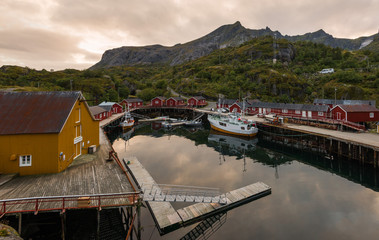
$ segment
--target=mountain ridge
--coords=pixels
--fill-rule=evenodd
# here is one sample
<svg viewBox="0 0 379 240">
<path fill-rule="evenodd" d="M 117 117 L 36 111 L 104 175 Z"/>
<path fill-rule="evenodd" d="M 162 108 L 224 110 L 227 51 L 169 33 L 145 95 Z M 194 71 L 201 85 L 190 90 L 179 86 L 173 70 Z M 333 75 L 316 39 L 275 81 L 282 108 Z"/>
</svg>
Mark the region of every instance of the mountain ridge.
<svg viewBox="0 0 379 240">
<path fill-rule="evenodd" d="M 207 55 L 216 50 L 231 46 L 238 46 L 254 38 L 269 35 L 276 38 L 283 38 L 292 42 L 301 41 L 309 41 L 317 43 L 321 43 L 335 48 L 337 47 L 348 50 L 359 50 L 365 43 L 369 43 L 364 48 L 370 49 L 371 39 L 376 38 L 379 34 L 375 34 L 370 36 L 357 38 L 358 39 L 335 38 L 321 29 L 317 31 L 293 36 L 283 35 L 278 31 L 272 31 L 268 26 L 264 29 L 250 29 L 246 28 L 238 21 L 233 24 L 223 25 L 208 34 L 204 36 L 186 43 L 174 45 L 170 47 L 157 44 L 137 47 L 133 46 L 125 46 L 108 50 L 105 51 L 100 61 L 89 69 L 95 69 L 126 65 L 128 66 L 158 64 L 166 64 L 172 66 L 184 63 Z"/>
</svg>

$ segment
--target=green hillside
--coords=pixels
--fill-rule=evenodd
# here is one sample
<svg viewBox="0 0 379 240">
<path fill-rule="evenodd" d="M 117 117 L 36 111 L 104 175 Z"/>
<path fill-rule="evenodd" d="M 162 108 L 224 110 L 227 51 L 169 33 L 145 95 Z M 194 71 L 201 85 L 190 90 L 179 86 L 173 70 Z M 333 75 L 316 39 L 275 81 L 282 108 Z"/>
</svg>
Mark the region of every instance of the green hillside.
<svg viewBox="0 0 379 240">
<path fill-rule="evenodd" d="M 87 99 L 94 101 L 89 104 L 96 104 L 104 100 L 113 101 L 121 100 L 130 94 L 138 96 L 145 100 L 149 100 L 153 97 L 159 95 L 170 96 L 167 86 L 184 95 L 201 95 L 216 100 L 220 92 L 228 98 L 235 98 L 247 96 L 265 101 L 290 102 L 312 102 L 314 98 L 333 98 L 337 88 L 337 99 L 376 99 L 379 104 L 379 52 L 369 49 L 352 52 L 315 43 L 307 42 L 290 42 L 284 39 L 275 40 L 269 36 L 254 39 L 236 47 L 229 47 L 215 51 L 204 57 L 177 66 L 157 65 L 148 65 L 128 67 L 122 66 L 105 69 L 79 71 L 71 69 L 56 72 L 40 71 L 14 66 L 4 66 L 0 68 L 0 88 L 13 88 L 17 90 L 81 90 Z M 329 74 L 323 74 L 317 73 L 324 68 L 334 68 L 335 73 Z M 273 63 L 274 53 L 277 60 Z"/>
</svg>

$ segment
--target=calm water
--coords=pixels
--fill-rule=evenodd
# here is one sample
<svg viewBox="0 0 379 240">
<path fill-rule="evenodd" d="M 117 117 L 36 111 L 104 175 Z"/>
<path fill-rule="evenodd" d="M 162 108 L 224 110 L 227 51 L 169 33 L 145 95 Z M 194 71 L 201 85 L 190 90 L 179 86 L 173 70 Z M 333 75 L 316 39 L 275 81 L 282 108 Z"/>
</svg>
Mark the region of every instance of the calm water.
<svg viewBox="0 0 379 240">
<path fill-rule="evenodd" d="M 379 209 L 378 174 L 367 168 L 349 162 L 324 159 L 319 157 L 265 142 L 257 138 L 249 141 L 243 139 L 222 136 L 205 129 L 194 132 L 188 129 L 182 128 L 171 131 L 154 130 L 148 125 L 132 132 L 130 140 L 126 141 L 121 137 L 128 138 L 128 134 L 121 135 L 112 143 L 116 151 L 124 151 L 131 156 L 136 156 L 153 177 L 157 183 L 166 184 L 218 187 L 223 193 L 260 181 L 264 182 L 272 188 L 272 194 L 234 209 L 228 211 L 220 228 L 211 235 L 209 239 L 379 239 Z M 149 211 L 143 207 L 142 215 L 143 239 L 180 239 L 197 225 L 189 226 L 163 236 L 159 235 Z M 175 204 L 175 208 L 182 208 L 184 204 Z"/>
</svg>

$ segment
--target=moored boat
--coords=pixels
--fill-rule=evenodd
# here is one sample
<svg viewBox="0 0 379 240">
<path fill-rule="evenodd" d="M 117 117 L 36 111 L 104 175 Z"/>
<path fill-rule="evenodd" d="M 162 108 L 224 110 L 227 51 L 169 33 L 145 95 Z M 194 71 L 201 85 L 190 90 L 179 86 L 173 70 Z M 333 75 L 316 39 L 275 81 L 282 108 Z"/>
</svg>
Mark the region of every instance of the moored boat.
<svg viewBox="0 0 379 240">
<path fill-rule="evenodd" d="M 128 129 L 132 127 L 133 127 L 135 122 L 133 117 L 131 115 L 130 111 L 129 111 L 125 112 L 124 122 L 123 120 L 120 124 L 120 126 L 124 129 Z"/>
<path fill-rule="evenodd" d="M 217 131 L 242 136 L 251 137 L 255 136 L 258 132 L 258 128 L 256 126 L 255 122 L 249 120 L 243 119 L 236 113 L 231 113 L 226 116 L 219 114 L 208 114 L 208 121 L 210 122 L 211 128 Z"/>
<path fill-rule="evenodd" d="M 211 128 L 217 131 L 225 133 L 248 137 L 252 137 L 258 134 L 258 129 L 255 122 L 250 120 L 244 119 L 240 114 L 236 112 L 230 113 L 226 115 L 221 113 L 219 108 L 218 114 L 208 114 L 208 121 L 210 122 Z M 243 113 L 245 108 L 243 105 L 242 113 Z M 243 104 L 245 103 L 245 98 Z"/>
</svg>

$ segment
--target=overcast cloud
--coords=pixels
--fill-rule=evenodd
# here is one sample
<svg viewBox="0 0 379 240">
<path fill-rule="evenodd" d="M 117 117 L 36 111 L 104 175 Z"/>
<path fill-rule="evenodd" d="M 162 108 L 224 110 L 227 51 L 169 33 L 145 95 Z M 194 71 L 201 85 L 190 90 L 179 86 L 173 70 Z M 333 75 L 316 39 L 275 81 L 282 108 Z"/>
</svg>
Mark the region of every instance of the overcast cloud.
<svg viewBox="0 0 379 240">
<path fill-rule="evenodd" d="M 239 21 L 245 28 L 256 29 L 268 27 L 288 35 L 297 35 L 322 29 L 336 37 L 345 38 L 354 38 L 371 35 L 378 32 L 379 24 L 379 0 L 233 0 L 79 0 L 1 0 L 0 7 L 0 65 L 16 65 L 39 69 L 53 69 L 58 70 L 68 68 L 85 69 L 99 61 L 103 52 L 108 49 L 124 46 L 140 46 L 154 44 L 169 46 L 194 40 L 214 30 L 222 25 L 229 24 Z"/>
</svg>

